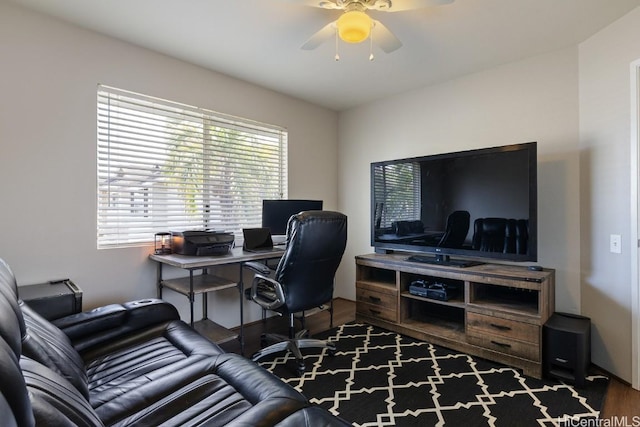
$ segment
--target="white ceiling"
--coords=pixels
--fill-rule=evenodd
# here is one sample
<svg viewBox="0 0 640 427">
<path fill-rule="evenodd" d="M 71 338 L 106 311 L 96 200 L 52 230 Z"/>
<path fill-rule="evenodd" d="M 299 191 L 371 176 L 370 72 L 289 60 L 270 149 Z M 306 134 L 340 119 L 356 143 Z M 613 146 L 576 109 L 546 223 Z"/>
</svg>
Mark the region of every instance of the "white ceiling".
<svg viewBox="0 0 640 427">
<path fill-rule="evenodd" d="M 301 50 L 300 46 L 315 32 L 339 16 L 340 12 L 309 7 L 292 0 L 10 0 L 22 5 L 102 33 L 335 110 L 342 110 L 374 100 L 524 58 L 577 44 L 639 5 L 640 0 L 455 0 L 452 4 L 396 13 L 370 12 L 373 18 L 382 21 L 402 42 L 404 46 L 389 55 L 374 47 L 375 61 L 369 62 L 369 42 L 356 45 L 339 44 L 341 61 L 334 62 L 335 43 L 331 41 L 312 51 Z"/>
</svg>

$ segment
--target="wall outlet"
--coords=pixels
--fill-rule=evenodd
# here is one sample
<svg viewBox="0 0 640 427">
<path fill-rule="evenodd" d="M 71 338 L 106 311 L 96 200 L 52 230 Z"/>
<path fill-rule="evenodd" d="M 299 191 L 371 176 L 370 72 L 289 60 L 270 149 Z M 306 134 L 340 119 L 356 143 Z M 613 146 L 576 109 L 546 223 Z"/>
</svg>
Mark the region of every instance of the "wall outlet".
<svg viewBox="0 0 640 427">
<path fill-rule="evenodd" d="M 610 252 L 620 254 L 621 252 L 621 235 L 613 234 L 611 235 L 610 236 Z"/>
</svg>

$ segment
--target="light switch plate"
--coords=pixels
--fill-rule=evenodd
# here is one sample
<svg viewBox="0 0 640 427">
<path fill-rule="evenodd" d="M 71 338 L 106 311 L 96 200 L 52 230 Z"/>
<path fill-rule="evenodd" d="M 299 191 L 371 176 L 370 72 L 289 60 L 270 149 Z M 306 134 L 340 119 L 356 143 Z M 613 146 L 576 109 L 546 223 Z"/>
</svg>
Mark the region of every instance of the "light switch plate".
<svg viewBox="0 0 640 427">
<path fill-rule="evenodd" d="M 610 236 L 610 252 L 620 254 L 621 252 L 621 235 L 613 234 L 611 235 Z"/>
</svg>

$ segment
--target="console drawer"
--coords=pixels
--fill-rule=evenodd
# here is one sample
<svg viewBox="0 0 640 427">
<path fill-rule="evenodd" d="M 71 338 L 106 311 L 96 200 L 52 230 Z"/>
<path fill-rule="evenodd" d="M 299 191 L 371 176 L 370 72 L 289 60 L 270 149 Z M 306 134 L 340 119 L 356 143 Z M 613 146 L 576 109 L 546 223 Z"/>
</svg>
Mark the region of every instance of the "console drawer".
<svg viewBox="0 0 640 427">
<path fill-rule="evenodd" d="M 481 335 L 467 334 L 467 341 L 471 344 L 503 353 L 513 355 L 537 362 L 540 361 L 540 350 L 538 345 L 514 340 L 505 337 L 486 335 Z"/>
<path fill-rule="evenodd" d="M 356 289 L 356 297 L 357 303 L 365 303 L 389 309 L 395 310 L 397 303 L 397 294 L 395 290 L 386 288 L 362 284 L 358 283 Z"/>
<path fill-rule="evenodd" d="M 362 302 L 358 301 L 356 305 L 356 312 L 361 315 L 380 319 L 393 322 L 397 322 L 397 310 L 390 308 L 385 308 L 379 305 Z"/>
<path fill-rule="evenodd" d="M 360 281 L 356 283 L 356 312 L 361 315 L 376 318 L 383 320 L 394 322 L 398 322 L 397 315 L 397 290 L 391 287 L 372 283 Z"/>
<path fill-rule="evenodd" d="M 467 311 L 467 333 L 478 337 L 488 335 L 507 339 L 501 341 L 509 342 L 511 339 L 530 343 L 536 346 L 540 345 L 540 327 L 537 325 L 476 313 Z"/>
</svg>

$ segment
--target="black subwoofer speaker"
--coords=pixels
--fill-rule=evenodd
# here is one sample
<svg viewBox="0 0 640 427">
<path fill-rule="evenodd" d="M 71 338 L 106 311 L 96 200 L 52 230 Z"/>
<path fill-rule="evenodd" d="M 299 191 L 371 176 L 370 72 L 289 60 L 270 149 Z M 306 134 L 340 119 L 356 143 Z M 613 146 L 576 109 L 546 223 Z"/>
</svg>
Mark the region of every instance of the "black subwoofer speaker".
<svg viewBox="0 0 640 427">
<path fill-rule="evenodd" d="M 583 386 L 590 363 L 590 318 L 568 313 L 554 313 L 543 326 L 543 372 L 546 377 L 559 379 L 573 383 L 577 386 Z"/>
</svg>

